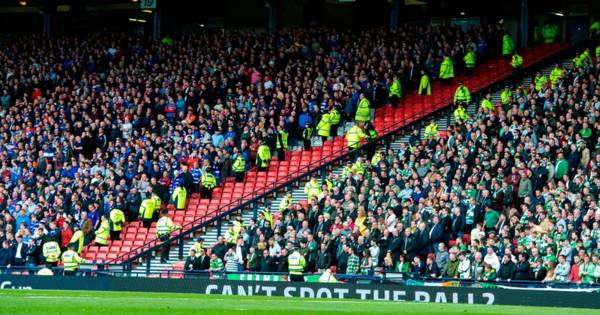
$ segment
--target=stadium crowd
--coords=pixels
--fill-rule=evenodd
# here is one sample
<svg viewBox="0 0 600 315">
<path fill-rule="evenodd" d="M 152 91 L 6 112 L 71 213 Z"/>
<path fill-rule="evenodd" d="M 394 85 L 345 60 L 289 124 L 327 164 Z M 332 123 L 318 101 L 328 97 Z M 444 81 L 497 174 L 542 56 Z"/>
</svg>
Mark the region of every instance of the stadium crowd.
<svg viewBox="0 0 600 315">
<path fill-rule="evenodd" d="M 142 217 L 148 227 L 152 219 L 156 220 L 157 209 L 176 199 L 183 187 L 189 194 L 197 192 L 204 175 L 208 178 L 205 186 L 215 187 L 234 170 L 247 170 L 262 158 L 259 147 L 263 143 L 273 151 L 294 148 L 298 141 L 316 136 L 335 136 L 338 125 L 353 119 L 360 100 L 369 99 L 373 109 L 388 102 L 388 89 L 393 89 L 398 98 L 404 88 L 414 88 L 424 72 L 435 80 L 444 56 L 455 59 L 455 72 L 461 72 L 463 55 L 473 50 L 482 61 L 490 54 L 499 54 L 502 34 L 501 26 L 491 25 L 463 32 L 458 28 L 437 28 L 405 26 L 396 31 L 378 30 L 343 32 L 323 28 L 283 30 L 272 36 L 250 32 L 207 33 L 156 42 L 144 37 L 114 34 L 49 39 L 39 36 L 8 38 L 0 43 L 0 243 L 0 265 L 37 265 L 43 263 L 42 245 L 53 239 L 64 249 L 72 242 L 79 253 L 88 243 L 107 244 L 109 229 L 112 239 L 117 238 L 125 217 L 128 222 Z M 337 118 L 327 121 L 332 128 L 325 135 L 318 126 L 326 113 L 337 112 Z M 178 209 L 186 202 L 174 202 Z M 234 165 L 240 155 L 244 162 Z"/>
<path fill-rule="evenodd" d="M 598 204 L 600 189 L 599 164 L 600 88 L 597 84 L 600 73 L 600 62 L 594 64 L 589 51 L 576 55 L 573 69 L 563 69 L 556 64 L 549 77 L 537 74 L 530 86 L 507 87 L 502 93 L 499 105 L 491 103 L 489 94 L 482 100 L 476 115 L 470 118 L 459 106 L 454 112 L 456 123 L 444 132 L 438 132 L 434 121 L 427 125 L 425 139 L 421 140 L 418 128 L 414 130 L 407 145 L 402 144 L 399 151 L 383 150 L 349 161 L 341 175 L 328 174 L 324 180 L 313 177 L 306 185 L 307 203 L 292 203 L 289 194 L 279 208 L 263 212 L 246 226 L 238 218 L 216 245 L 205 251 L 199 243 L 186 262 L 186 270 L 197 270 L 195 255 L 207 260 L 206 269 L 234 271 L 287 272 L 289 255 L 298 247 L 305 261 L 304 272 L 322 272 L 336 269 L 337 273 L 371 275 L 379 271 L 401 272 L 427 278 L 466 279 L 485 281 L 542 281 L 546 282 L 597 283 L 600 278 L 600 208 Z"/>
</svg>

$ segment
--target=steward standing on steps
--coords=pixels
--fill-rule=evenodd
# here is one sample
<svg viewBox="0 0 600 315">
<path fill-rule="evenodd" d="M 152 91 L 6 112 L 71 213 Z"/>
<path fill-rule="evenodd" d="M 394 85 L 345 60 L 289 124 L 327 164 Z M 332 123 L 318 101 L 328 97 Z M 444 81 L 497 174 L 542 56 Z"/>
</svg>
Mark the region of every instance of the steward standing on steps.
<svg viewBox="0 0 600 315">
<path fill-rule="evenodd" d="M 304 282 L 303 272 L 306 265 L 305 258 L 300 254 L 298 246 L 296 245 L 293 250 L 293 252 L 288 258 L 288 266 L 290 277 L 290 281 L 295 282 Z"/>
<path fill-rule="evenodd" d="M 322 140 L 322 141 L 323 146 L 326 140 L 330 137 L 331 133 L 331 128 L 332 124 L 331 119 L 331 114 L 329 113 L 324 113 L 321 117 L 321 118 L 317 126 L 317 132 L 318 136 L 320 136 Z"/>
<path fill-rule="evenodd" d="M 257 151 L 256 160 L 256 164 L 259 172 L 260 171 L 267 171 L 268 166 L 271 159 L 271 152 L 269 146 L 265 143 L 267 142 L 263 140 L 260 145 Z"/>
<path fill-rule="evenodd" d="M 471 77 L 474 71 L 474 70 L 476 63 L 476 57 L 475 53 L 472 49 L 468 49 L 470 50 L 464 55 L 463 60 L 465 64 L 467 77 Z"/>
<path fill-rule="evenodd" d="M 210 169 L 208 169 L 203 172 L 203 174 L 201 178 L 201 198 L 206 199 L 211 199 L 212 197 L 212 191 L 216 186 L 216 179 L 214 175 L 210 172 Z"/>
<path fill-rule="evenodd" d="M 75 275 L 78 268 L 81 263 L 86 263 L 86 260 L 80 257 L 74 249 L 74 244 L 70 243 L 67 250 L 62 254 L 61 258 L 63 265 L 64 275 L 67 276 Z"/>
<path fill-rule="evenodd" d="M 512 99 L 512 91 L 511 91 L 509 86 L 507 85 L 500 95 L 501 104 L 503 108 L 504 111 L 508 111 L 510 107 L 509 107 L 511 103 Z"/>
<path fill-rule="evenodd" d="M 124 213 L 119 209 L 115 208 L 110 211 L 109 216 L 110 234 L 111 240 L 120 240 L 120 234 L 122 230 L 122 226 L 125 222 L 125 218 Z"/>
<path fill-rule="evenodd" d="M 155 202 L 150 195 L 147 198 L 142 201 L 139 214 L 143 221 L 143 226 L 148 229 L 152 226 L 151 225 L 155 210 Z"/>
<path fill-rule="evenodd" d="M 465 123 L 469 118 L 469 117 L 464 107 L 463 108 L 463 103 L 458 103 L 458 107 L 455 110 L 453 114 L 455 119 L 456 123 Z"/>
<path fill-rule="evenodd" d="M 370 104 L 369 100 L 365 97 L 364 93 L 361 93 L 359 103 L 356 112 L 355 117 L 355 121 L 358 122 L 365 122 L 370 121 L 371 117 L 370 110 Z"/>
<path fill-rule="evenodd" d="M 534 81 L 535 85 L 535 89 L 537 93 L 538 92 L 542 90 L 546 85 L 548 80 L 546 76 L 541 74 L 542 73 L 538 71 L 536 74 Z"/>
<path fill-rule="evenodd" d="M 559 65 L 560 64 L 556 63 L 550 74 L 550 78 L 551 84 L 553 89 L 557 86 L 558 82 L 561 77 L 563 73 L 563 69 L 559 67 Z"/>
<path fill-rule="evenodd" d="M 285 161 L 285 153 L 288 149 L 288 134 L 281 126 L 277 126 L 277 133 L 275 134 L 276 140 L 276 148 L 278 159 L 278 161 Z"/>
<path fill-rule="evenodd" d="M 56 267 L 61 256 L 61 251 L 60 246 L 54 239 L 50 239 L 50 240 L 44 243 L 42 248 L 42 252 L 45 259 L 45 263 L 48 268 L 52 267 Z"/>
<path fill-rule="evenodd" d="M 454 70 L 453 63 L 449 56 L 445 55 L 440 67 L 439 76 L 443 83 L 447 85 L 454 76 Z"/>
<path fill-rule="evenodd" d="M 235 160 L 232 165 L 232 170 L 235 176 L 235 181 L 239 183 L 245 182 L 244 181 L 244 180 L 246 169 L 246 163 L 242 154 L 238 154 Z"/>
<path fill-rule="evenodd" d="M 187 189 L 181 184 L 174 189 L 171 199 L 177 211 L 178 210 L 184 210 L 186 206 L 187 196 Z M 216 181 L 215 184 L 216 186 Z"/>
<path fill-rule="evenodd" d="M 378 133 L 370 122 L 366 124 L 365 125 L 365 133 L 367 141 L 367 159 L 370 161 L 375 153 L 377 144 L 376 141 L 378 137 Z"/>
<path fill-rule="evenodd" d="M 98 229 L 95 232 L 95 244 L 98 246 L 106 246 L 108 242 L 108 240 L 110 236 L 110 227 L 108 223 L 108 221 L 105 215 L 101 215 L 101 222 Z"/>
<path fill-rule="evenodd" d="M 422 94 L 426 93 L 426 95 L 431 95 L 431 87 L 429 78 L 425 71 L 426 70 L 421 70 L 421 76 L 419 88 L 418 93 L 420 95 L 424 95 Z"/>
<path fill-rule="evenodd" d="M 399 99 L 400 99 L 402 95 L 402 91 L 400 81 L 398 76 L 397 74 L 393 76 L 393 81 L 389 89 L 389 93 L 388 95 L 391 105 L 392 103 L 393 108 L 397 107 L 399 103 Z"/>
<path fill-rule="evenodd" d="M 518 73 L 521 69 L 523 62 L 523 60 L 521 56 L 515 51 L 514 52 L 511 59 L 511 65 L 513 68 L 513 74 L 514 74 Z"/>
<path fill-rule="evenodd" d="M 353 150 L 357 149 L 360 145 L 360 141 L 364 138 L 366 137 L 366 136 L 361 127 L 362 123 L 358 122 L 352 126 L 347 132 L 345 137 L 346 139 L 349 150 Z"/>
<path fill-rule="evenodd" d="M 491 101 L 491 94 L 489 93 L 487 93 L 485 97 L 482 101 L 480 107 L 486 109 L 491 112 L 493 112 L 495 109 L 494 105 Z"/>
<path fill-rule="evenodd" d="M 160 263 L 166 263 L 169 256 L 170 248 L 169 236 L 171 232 L 175 231 L 179 229 L 179 227 L 173 224 L 172 220 L 168 216 L 168 211 L 169 210 L 165 209 L 161 211 L 161 218 L 157 221 L 156 232 L 157 237 L 161 240 L 161 254 Z"/>
<path fill-rule="evenodd" d="M 468 105 L 471 101 L 471 96 L 469 91 L 467 87 L 463 85 L 465 84 L 461 81 L 455 92 L 454 98 L 454 102 L 455 106 L 459 103 L 466 104 Z"/>
<path fill-rule="evenodd" d="M 304 148 L 304 150 L 308 151 L 311 150 L 312 144 L 312 140 L 313 130 L 310 123 L 307 122 L 302 132 L 302 136 Z"/>
<path fill-rule="evenodd" d="M 338 134 L 338 129 L 341 122 L 341 114 L 339 110 L 335 104 L 331 109 L 329 113 L 330 115 L 331 128 L 330 129 L 330 135 L 335 138 Z"/>
<path fill-rule="evenodd" d="M 503 57 L 508 58 L 511 54 L 513 51 L 515 47 L 514 42 L 510 35 L 506 34 L 505 34 L 502 39 L 502 53 Z"/>
<path fill-rule="evenodd" d="M 432 141 L 437 141 L 438 135 L 438 126 L 437 124 L 433 119 L 430 124 L 425 128 L 424 135 L 425 141 L 430 142 L 428 141 L 434 140 Z"/>
</svg>

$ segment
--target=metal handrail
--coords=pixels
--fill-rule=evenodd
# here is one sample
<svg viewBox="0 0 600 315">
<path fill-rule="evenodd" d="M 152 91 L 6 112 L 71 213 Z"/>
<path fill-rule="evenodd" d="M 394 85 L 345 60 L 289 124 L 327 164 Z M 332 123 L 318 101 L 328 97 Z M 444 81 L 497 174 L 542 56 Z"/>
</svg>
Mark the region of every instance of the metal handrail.
<svg viewBox="0 0 600 315">
<path fill-rule="evenodd" d="M 218 220 L 219 225 L 223 217 L 255 203 L 275 192 L 279 191 L 302 179 L 322 170 L 327 167 L 347 158 L 352 154 L 364 150 L 367 145 L 363 145 L 357 149 L 350 151 L 346 148 L 335 151 L 310 165 L 302 166 L 296 171 L 269 184 L 271 189 L 261 189 L 245 195 L 238 199 L 216 209 L 195 220 L 181 226 L 180 230 L 173 233 L 168 242 L 179 240 L 183 241 L 183 236 L 190 234 Z M 400 131 L 408 125 L 417 121 L 422 118 L 430 116 L 452 104 L 451 100 L 445 98 L 432 104 L 423 111 L 415 113 L 379 131 L 380 135 L 376 141 L 384 140 Z M 159 239 L 155 239 L 139 246 L 126 253 L 105 262 L 104 265 L 117 264 L 130 265 L 134 261 L 160 248 L 160 244 L 155 244 Z M 510 76 L 509 72 L 494 78 L 494 81 L 484 86 L 479 85 L 471 87 L 474 94 Z M 555 45 L 549 54 L 545 55 L 542 60 L 569 48 L 569 44 Z M 538 64 L 541 60 L 526 61 L 524 69 Z"/>
</svg>

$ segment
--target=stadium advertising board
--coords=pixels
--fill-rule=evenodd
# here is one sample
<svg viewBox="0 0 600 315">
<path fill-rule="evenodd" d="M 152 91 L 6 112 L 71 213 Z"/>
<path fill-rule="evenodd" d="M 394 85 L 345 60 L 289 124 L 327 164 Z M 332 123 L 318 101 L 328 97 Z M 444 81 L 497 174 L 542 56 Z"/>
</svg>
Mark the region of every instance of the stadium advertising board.
<svg viewBox="0 0 600 315">
<path fill-rule="evenodd" d="M 50 289 L 73 290 L 136 291 L 195 293 L 246 296 L 270 296 L 337 299 L 354 299 L 397 302 L 408 301 L 444 303 L 548 306 L 569 307 L 600 308 L 600 293 L 589 290 L 562 290 L 544 289 L 506 288 L 423 287 L 386 284 L 380 285 L 362 285 L 277 282 L 237 281 L 199 279 L 165 279 L 114 277 L 64 277 L 18 276 L 1 275 L 0 280 L 0 289 Z"/>
</svg>

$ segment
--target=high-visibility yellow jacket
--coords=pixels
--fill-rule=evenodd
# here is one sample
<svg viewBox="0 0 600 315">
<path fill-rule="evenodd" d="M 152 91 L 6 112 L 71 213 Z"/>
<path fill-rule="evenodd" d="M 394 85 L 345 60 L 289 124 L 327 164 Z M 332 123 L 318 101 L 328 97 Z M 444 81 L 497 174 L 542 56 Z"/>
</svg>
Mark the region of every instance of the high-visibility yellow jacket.
<svg viewBox="0 0 600 315">
<path fill-rule="evenodd" d="M 363 175 L 366 171 L 366 166 L 364 163 L 364 162 L 357 161 L 353 166 L 353 169 L 356 174 Z"/>
<path fill-rule="evenodd" d="M 418 94 L 422 95 L 424 92 L 428 95 L 431 95 L 431 87 L 428 75 L 426 74 L 424 74 L 421 78 L 419 87 Z"/>
<path fill-rule="evenodd" d="M 506 105 L 509 104 L 510 100 L 510 98 L 512 95 L 512 91 L 508 90 L 503 90 L 501 93 L 500 97 L 502 105 Z"/>
<path fill-rule="evenodd" d="M 305 267 L 306 266 L 306 262 L 304 258 L 299 252 L 295 251 L 288 257 L 288 263 L 289 273 L 292 275 L 302 275 Z"/>
<path fill-rule="evenodd" d="M 119 210 L 121 209 L 112 209 L 109 215 L 110 229 L 113 231 L 121 231 L 122 229 L 123 223 L 125 223 L 125 217 L 123 211 Z"/>
<path fill-rule="evenodd" d="M 287 150 L 288 148 L 288 134 L 286 131 L 282 130 L 278 132 L 278 133 L 276 136 L 276 149 L 282 149 Z"/>
<path fill-rule="evenodd" d="M 371 160 L 371 165 L 376 166 L 379 162 L 383 160 L 383 157 L 381 153 L 379 152 L 378 152 L 374 154 Z"/>
<path fill-rule="evenodd" d="M 187 197 L 187 191 L 185 187 L 181 186 L 175 188 L 172 194 L 172 201 L 175 206 L 177 210 L 181 210 L 185 209 L 186 205 Z M 202 177 L 203 182 L 202 183 L 203 187 L 204 185 L 205 174 L 208 174 L 205 172 Z M 216 184 L 216 179 L 215 181 L 215 186 Z"/>
<path fill-rule="evenodd" d="M 308 198 L 318 198 L 322 191 L 321 190 L 320 184 L 315 180 L 311 179 L 305 186 L 304 191 Z"/>
<path fill-rule="evenodd" d="M 140 206 L 140 216 L 144 219 L 149 220 L 153 218 L 154 212 L 156 209 L 155 205 L 155 201 L 151 198 L 148 198 L 143 200 Z"/>
<path fill-rule="evenodd" d="M 313 129 L 310 127 L 306 127 L 308 128 L 304 128 L 302 132 L 302 138 L 306 140 L 310 140 L 312 137 L 313 133 Z"/>
<path fill-rule="evenodd" d="M 333 125 L 337 125 L 339 124 L 341 119 L 341 115 L 339 111 L 334 107 L 334 109 L 333 107 L 329 113 L 330 115 L 330 123 Z"/>
<path fill-rule="evenodd" d="M 449 79 L 454 77 L 454 73 L 453 64 L 452 60 L 448 57 L 445 57 L 442 62 L 440 68 L 439 78 L 442 79 Z"/>
<path fill-rule="evenodd" d="M 539 92 L 540 91 L 541 91 L 548 80 L 546 76 L 544 75 L 540 75 L 542 76 L 536 76 L 534 81 L 535 83 L 535 90 Z"/>
<path fill-rule="evenodd" d="M 353 125 L 347 132 L 345 137 L 347 141 L 347 146 L 351 149 L 357 149 L 360 145 L 360 143 L 361 139 L 365 138 L 365 135 L 363 131 L 358 125 Z"/>
<path fill-rule="evenodd" d="M 201 183 L 202 187 L 207 189 L 211 190 L 216 187 L 216 178 L 214 175 L 207 171 L 205 171 L 202 176 L 201 179 Z M 187 196 L 187 191 L 186 194 Z"/>
<path fill-rule="evenodd" d="M 397 80 L 393 80 L 392 84 L 389 89 L 389 93 L 388 96 L 390 97 L 395 96 L 399 98 L 401 97 L 401 86 L 400 81 L 396 79 Z"/>
<path fill-rule="evenodd" d="M 330 113 L 327 113 L 323 114 L 317 126 L 317 133 L 319 136 L 328 137 L 330 136 L 330 132 L 332 124 L 331 121 L 331 117 Z"/>
<path fill-rule="evenodd" d="M 474 52 L 472 51 L 468 51 L 463 58 L 465 65 L 468 68 L 474 68 L 476 63 L 476 56 Z"/>
<path fill-rule="evenodd" d="M 486 99 L 483 99 L 480 106 L 483 108 L 487 109 L 491 111 L 493 111 L 495 109 L 493 104 L 490 100 Z"/>
<path fill-rule="evenodd" d="M 156 233 L 157 237 L 161 237 L 167 235 L 176 230 L 180 228 L 179 227 L 175 225 L 169 217 L 165 216 L 162 216 L 158 221 L 156 227 Z"/>
<path fill-rule="evenodd" d="M 152 193 L 151 197 L 149 197 L 153 200 L 154 204 L 154 211 L 156 211 L 160 210 L 162 205 L 162 201 L 160 197 L 155 193 Z"/>
<path fill-rule="evenodd" d="M 74 271 L 78 269 L 80 264 L 85 262 L 85 260 L 80 257 L 77 252 L 76 252 L 72 250 L 67 250 L 62 254 L 61 259 L 63 263 L 63 267 L 65 271 Z"/>
<path fill-rule="evenodd" d="M 463 85 L 458 87 L 455 92 L 454 98 L 454 102 L 455 104 L 459 102 L 465 103 L 467 104 L 471 102 L 471 96 L 469 91 L 467 87 Z"/>
<path fill-rule="evenodd" d="M 261 144 L 258 149 L 257 154 L 257 159 L 256 164 L 259 166 L 263 167 L 267 167 L 269 162 L 271 158 L 271 154 L 270 149 L 266 144 Z"/>
<path fill-rule="evenodd" d="M 550 74 L 550 78 L 553 88 L 558 82 L 558 81 L 562 75 L 563 70 L 562 69 L 558 67 L 554 67 Z"/>
<path fill-rule="evenodd" d="M 290 195 L 286 195 L 281 201 L 279 205 L 279 211 L 285 211 L 291 205 L 293 201 L 293 197 Z"/>
<path fill-rule="evenodd" d="M 74 233 L 69 243 L 73 243 L 76 249 L 75 250 L 79 253 L 81 253 L 83 249 L 84 245 L 84 235 L 83 231 L 79 230 L 75 232 Z"/>
<path fill-rule="evenodd" d="M 356 121 L 360 121 L 365 122 L 370 121 L 370 103 L 368 99 L 364 98 L 359 101 L 358 107 L 356 111 L 355 118 Z"/>
<path fill-rule="evenodd" d="M 95 243 L 101 245 L 107 245 L 110 234 L 110 227 L 107 221 L 103 221 L 98 228 L 95 233 Z"/>
<path fill-rule="evenodd" d="M 44 242 L 42 249 L 46 262 L 53 263 L 57 262 L 60 258 L 61 256 L 61 252 L 60 245 L 55 241 L 50 241 L 45 243 Z"/>
<path fill-rule="evenodd" d="M 521 56 L 518 54 L 516 53 L 512 55 L 511 64 L 512 67 L 514 68 L 518 68 L 522 66 L 523 60 Z"/>
<path fill-rule="evenodd" d="M 431 122 L 425 129 L 425 131 L 424 133 L 425 139 L 429 140 L 433 139 L 437 139 L 438 135 L 438 127 L 436 123 L 435 122 Z"/>
<path fill-rule="evenodd" d="M 511 54 L 514 48 L 514 42 L 511 37 L 509 34 L 503 36 L 503 38 L 502 43 L 503 41 L 502 50 L 502 54 L 503 56 L 507 56 Z"/>
<path fill-rule="evenodd" d="M 246 168 L 246 164 L 244 159 L 242 155 L 240 154 L 239 154 L 234 162 L 232 166 L 232 171 L 235 173 L 245 172 Z"/>
<path fill-rule="evenodd" d="M 465 109 L 464 108 L 459 106 L 454 111 L 454 116 L 456 121 L 459 122 L 463 122 L 463 123 L 467 121 L 469 117 Z"/>
</svg>

